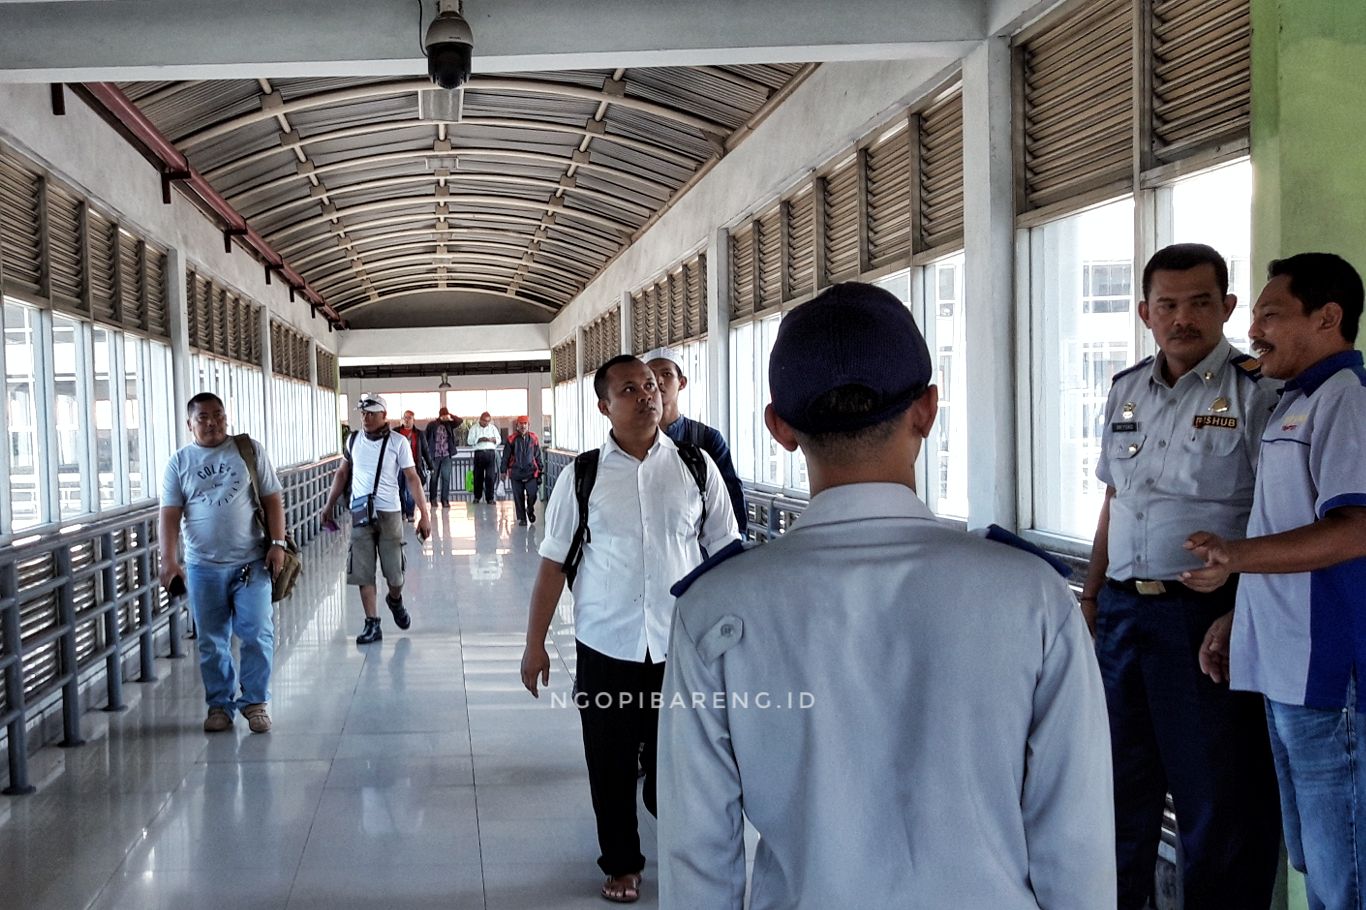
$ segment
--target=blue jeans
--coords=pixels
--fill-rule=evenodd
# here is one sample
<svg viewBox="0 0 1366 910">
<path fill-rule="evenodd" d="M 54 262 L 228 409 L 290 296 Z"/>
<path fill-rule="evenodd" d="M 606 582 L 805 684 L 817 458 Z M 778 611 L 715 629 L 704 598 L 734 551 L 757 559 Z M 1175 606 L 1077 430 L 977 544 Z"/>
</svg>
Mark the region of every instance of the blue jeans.
<svg viewBox="0 0 1366 910">
<path fill-rule="evenodd" d="M 1363 769 L 1366 747 L 1362 716 L 1356 713 L 1355 681 L 1349 690 L 1346 708 L 1329 710 L 1284 704 L 1267 699 L 1267 715 L 1273 755 L 1279 780 L 1286 846 L 1291 865 L 1305 874 L 1309 905 L 1314 910 L 1359 910 L 1366 907 L 1363 888 L 1366 871 L 1366 773 Z"/>
<path fill-rule="evenodd" d="M 434 505 L 438 500 L 438 491 L 441 505 L 449 505 L 452 468 L 452 456 L 432 457 L 432 471 L 429 482 L 428 498 L 430 503 Z"/>
<path fill-rule="evenodd" d="M 224 708 L 231 716 L 240 707 L 269 701 L 269 685 L 274 649 L 274 636 L 270 578 L 264 559 L 241 565 L 185 565 L 188 596 L 195 621 L 201 673 L 208 707 Z M 234 633 L 240 641 L 240 698 L 238 674 L 233 663 L 230 643 Z"/>
</svg>

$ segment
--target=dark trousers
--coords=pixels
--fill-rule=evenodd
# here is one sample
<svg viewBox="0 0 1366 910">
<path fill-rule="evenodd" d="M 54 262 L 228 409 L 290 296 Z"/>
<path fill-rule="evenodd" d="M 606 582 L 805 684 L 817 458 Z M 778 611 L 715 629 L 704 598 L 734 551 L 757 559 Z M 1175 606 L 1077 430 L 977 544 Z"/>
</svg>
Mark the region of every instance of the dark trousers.
<svg viewBox="0 0 1366 910">
<path fill-rule="evenodd" d="M 601 854 L 597 864 L 611 877 L 641 872 L 645 864 L 639 841 L 636 791 L 639 766 L 645 769 L 643 801 L 650 814 L 656 814 L 656 766 L 658 710 L 653 698 L 662 691 L 665 663 L 653 663 L 647 653 L 645 662 L 624 661 L 603 655 L 581 642 L 576 642 L 577 662 L 575 693 L 580 712 L 587 768 Z"/>
<path fill-rule="evenodd" d="M 1232 582 L 1216 593 L 1203 595 L 1169 584 L 1168 594 L 1147 597 L 1108 583 L 1100 594 L 1096 630 L 1097 654 L 1107 698 L 1112 744 L 1120 910 L 1144 908 L 1152 891 L 1166 792 L 1172 795 L 1180 835 L 1184 910 L 1263 910 L 1269 905 L 1278 859 L 1280 835 L 1279 802 L 1261 696 L 1216 685 L 1198 669 L 1198 650 L 1211 623 L 1232 608 L 1235 590 Z"/>
<path fill-rule="evenodd" d="M 473 501 L 477 502 L 482 498 L 491 504 L 494 500 L 494 494 L 496 474 L 496 453 L 492 450 L 476 450 L 473 454 Z"/>
<path fill-rule="evenodd" d="M 445 506 L 450 504 L 450 495 L 452 464 L 452 459 L 449 455 L 442 457 L 433 457 L 432 462 L 433 467 L 429 483 L 428 497 L 431 504 L 436 505 L 439 493 L 441 505 Z"/>
<path fill-rule="evenodd" d="M 524 480 L 514 478 L 510 479 L 517 519 L 521 521 L 530 517 L 531 521 L 535 522 L 535 505 L 539 487 L 539 478 L 532 477 Z"/>
</svg>

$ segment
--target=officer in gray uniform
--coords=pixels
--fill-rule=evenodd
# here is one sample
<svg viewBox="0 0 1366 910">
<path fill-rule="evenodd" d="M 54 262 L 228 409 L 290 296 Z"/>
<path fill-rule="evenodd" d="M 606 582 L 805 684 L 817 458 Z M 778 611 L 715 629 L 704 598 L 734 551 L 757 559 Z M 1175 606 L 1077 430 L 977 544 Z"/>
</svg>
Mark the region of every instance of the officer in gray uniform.
<svg viewBox="0 0 1366 910">
<path fill-rule="evenodd" d="M 1217 527 L 1224 538 L 1243 539 L 1251 507 L 1260 437 L 1276 400 L 1275 383 L 1260 378 L 1256 361 L 1229 345 L 1222 328 L 1235 306 L 1223 257 L 1207 245 L 1179 244 L 1160 250 L 1145 266 L 1140 314 L 1153 333 L 1159 352 L 1116 376 L 1108 401 L 1097 475 L 1107 486 L 1082 599 L 1083 612 L 1093 629 L 1108 704 L 1114 768 L 1119 909 L 1146 907 L 1151 894 L 1166 794 L 1172 794 L 1181 837 L 1185 910 L 1268 907 L 1275 874 L 1279 840 L 1277 793 L 1261 699 L 1217 684 L 1200 672 L 1199 652 L 1207 636 L 1227 642 L 1237 581 L 1204 595 L 1179 583 L 1180 574 L 1201 564 L 1182 544 L 1193 530 Z"/>
<path fill-rule="evenodd" d="M 661 908 L 741 910 L 747 887 L 742 811 L 759 831 L 749 906 L 754 910 L 824 910 L 849 906 L 991 908 L 995 910 L 1097 910 L 1114 904 L 1113 827 L 1103 692 L 1087 631 L 1066 584 L 1042 559 L 941 525 L 914 493 L 915 460 L 938 410 L 929 351 L 908 310 L 894 296 L 869 284 L 839 284 L 784 317 L 772 352 L 767 426 L 779 444 L 806 456 L 813 499 L 794 527 L 777 540 L 747 552 L 732 544 L 680 583 L 660 712 L 658 801 Z"/>
</svg>

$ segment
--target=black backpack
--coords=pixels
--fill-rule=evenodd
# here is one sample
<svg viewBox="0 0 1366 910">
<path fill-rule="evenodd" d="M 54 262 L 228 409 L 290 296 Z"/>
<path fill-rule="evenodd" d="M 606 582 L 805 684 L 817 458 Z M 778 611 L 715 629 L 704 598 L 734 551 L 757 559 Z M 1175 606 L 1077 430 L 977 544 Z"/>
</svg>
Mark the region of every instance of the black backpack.
<svg viewBox="0 0 1366 910">
<path fill-rule="evenodd" d="M 584 545 L 592 541 L 588 525 L 589 497 L 595 484 L 600 450 L 594 449 L 578 454 L 575 459 L 574 491 L 578 509 L 578 524 L 572 539 L 562 567 L 568 586 L 572 589 L 582 557 Z M 704 525 L 707 517 L 706 494 L 706 484 L 707 472 L 705 458 L 700 448 L 690 442 L 677 442 L 676 446 L 680 456 L 696 483 L 702 500 L 701 520 Z"/>
</svg>

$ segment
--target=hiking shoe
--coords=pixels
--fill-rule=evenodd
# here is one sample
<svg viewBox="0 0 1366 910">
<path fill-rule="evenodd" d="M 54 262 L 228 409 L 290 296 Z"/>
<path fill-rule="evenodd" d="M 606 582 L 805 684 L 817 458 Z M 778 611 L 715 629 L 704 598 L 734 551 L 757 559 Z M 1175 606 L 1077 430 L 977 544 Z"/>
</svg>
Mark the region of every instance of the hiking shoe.
<svg viewBox="0 0 1366 910">
<path fill-rule="evenodd" d="M 219 707 L 210 707 L 203 726 L 204 732 L 209 733 L 223 732 L 231 729 L 233 722 L 232 717 L 226 709 Z"/>
<path fill-rule="evenodd" d="M 359 645 L 363 645 L 382 640 L 381 622 L 378 617 L 366 617 L 363 631 L 357 637 L 355 642 Z"/>
<path fill-rule="evenodd" d="M 403 603 L 401 595 L 396 599 L 386 595 L 386 603 L 393 615 L 395 623 L 400 630 L 407 630 L 411 624 L 411 618 Z"/>
<path fill-rule="evenodd" d="M 243 716 L 247 719 L 252 733 L 267 733 L 271 730 L 272 722 L 264 702 L 247 705 L 242 711 Z"/>
<path fill-rule="evenodd" d="M 529 522 L 534 524 L 536 521 L 536 515 L 534 509 L 530 509 L 532 510 L 528 510 L 528 518 Z"/>
</svg>

